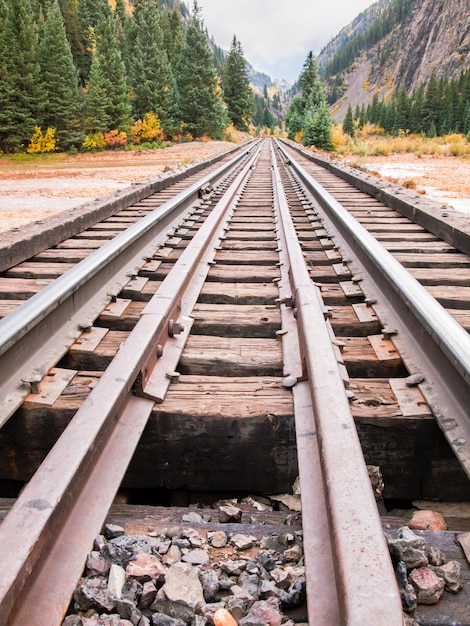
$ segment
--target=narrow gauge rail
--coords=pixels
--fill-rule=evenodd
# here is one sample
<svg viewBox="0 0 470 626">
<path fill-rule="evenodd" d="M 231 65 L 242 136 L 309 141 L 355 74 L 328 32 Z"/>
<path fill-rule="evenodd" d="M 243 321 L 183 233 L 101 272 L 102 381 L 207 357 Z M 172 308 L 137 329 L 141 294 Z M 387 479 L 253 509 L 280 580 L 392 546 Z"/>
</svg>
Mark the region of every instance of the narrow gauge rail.
<svg viewBox="0 0 470 626">
<path fill-rule="evenodd" d="M 245 418 L 239 400 L 251 408 L 262 403 L 256 390 L 272 388 L 270 422 L 274 424 L 267 446 L 279 445 L 275 438 L 289 437 L 289 415 L 294 413 L 304 514 L 308 606 L 310 623 L 400 624 L 402 620 L 399 597 L 353 421 L 349 399 L 361 393 L 360 385 L 347 372 L 348 365 L 361 375 L 370 369 L 374 378 L 393 379 L 397 396 L 410 373 L 398 356 L 387 332 L 376 331 L 389 356 L 377 367 L 362 341 L 348 343 L 333 335 L 333 317 L 302 257 L 298 233 L 307 259 L 320 258 L 326 267 L 331 246 L 318 219 L 316 202 L 299 193 L 298 182 L 266 142 L 253 148 L 233 179 L 221 182 L 213 196 L 179 214 L 180 225 L 169 243 L 153 251 L 139 273 L 146 283 L 114 294 L 112 304 L 86 313 L 85 332 L 69 348 L 57 365 L 73 374 L 67 388 L 93 377 L 96 381 L 55 445 L 0 526 L 0 545 L 7 556 L 0 588 L 0 615 L 3 623 L 24 624 L 31 620 L 31 609 L 47 623 L 60 623 L 89 546 L 101 525 L 147 422 L 194 396 L 209 398 L 202 410 L 210 416 L 215 406 L 227 401 L 226 388 L 231 387 L 238 418 Z M 357 292 L 357 281 L 351 281 L 356 287 L 356 313 L 369 310 L 366 324 L 378 328 L 374 305 Z M 31 381 L 32 387 L 25 404 L 33 411 L 40 400 L 42 381 Z M 249 476 L 243 476 L 244 486 L 255 490 L 253 460 Z M 411 387 L 421 411 L 425 411 L 419 389 Z M 232 336 L 228 318 L 241 320 Z M 253 330 L 261 317 L 267 333 Z M 279 322 L 271 308 L 276 299 L 279 305 Z M 457 359 L 455 372 L 461 377 L 461 364 Z M 187 413 L 200 418 L 192 405 Z M 63 562 L 63 571 L 57 572 L 57 561 Z M 6 426 L 16 419 L 23 409 L 14 414 Z M 343 314 L 350 315 L 352 307 L 345 307 Z M 54 578 L 48 568 L 54 562 Z"/>
<path fill-rule="evenodd" d="M 309 184 L 310 195 L 320 210 L 325 228 L 329 229 L 342 253 L 342 260 L 354 255 L 355 263 L 349 265 L 361 284 L 361 289 L 375 299 L 382 291 L 384 299 L 376 305 L 380 318 L 388 320 L 389 330 L 409 370 L 423 377 L 421 388 L 443 432 L 466 473 L 470 477 L 470 343 L 467 331 L 470 329 L 470 227 L 464 218 L 455 216 L 449 226 L 443 218 L 448 217 L 448 209 L 444 206 L 439 213 L 433 206 L 430 211 L 423 210 L 421 200 L 415 198 L 412 203 L 396 197 L 388 206 L 349 183 L 347 173 L 317 159 L 317 164 L 301 152 L 299 162 L 293 166 L 298 175 Z M 384 197 L 383 190 L 372 187 L 367 180 L 352 180 L 359 188 L 373 190 L 378 198 Z M 330 166 L 331 172 L 321 166 Z M 358 221 L 356 225 L 350 214 Z"/>
</svg>

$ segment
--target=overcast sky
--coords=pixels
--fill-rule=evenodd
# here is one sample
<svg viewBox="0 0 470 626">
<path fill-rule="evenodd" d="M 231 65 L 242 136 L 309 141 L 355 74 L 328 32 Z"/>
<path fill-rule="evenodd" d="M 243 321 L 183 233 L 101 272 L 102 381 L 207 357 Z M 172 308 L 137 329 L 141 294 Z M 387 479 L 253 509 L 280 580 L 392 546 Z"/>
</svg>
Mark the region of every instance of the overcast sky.
<svg viewBox="0 0 470 626">
<path fill-rule="evenodd" d="M 268 74 L 273 78 L 283 78 L 292 83 L 298 78 L 304 61 L 310 49 L 316 56 L 329 41 L 336 34 L 362 11 L 373 4 L 373 0 L 199 0 L 204 24 L 219 46 L 228 51 L 234 34 L 241 43 L 245 58 L 257 70 Z"/>
</svg>

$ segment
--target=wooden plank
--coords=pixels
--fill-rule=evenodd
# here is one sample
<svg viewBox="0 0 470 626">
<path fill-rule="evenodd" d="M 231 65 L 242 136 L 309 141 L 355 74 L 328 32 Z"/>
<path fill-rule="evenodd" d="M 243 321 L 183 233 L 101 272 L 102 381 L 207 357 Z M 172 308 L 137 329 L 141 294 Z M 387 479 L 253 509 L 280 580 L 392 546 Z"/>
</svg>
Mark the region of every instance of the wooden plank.
<svg viewBox="0 0 470 626">
<path fill-rule="evenodd" d="M 470 256 L 457 252 L 439 253 L 422 253 L 418 254 L 414 253 L 403 253 L 397 252 L 392 255 L 404 266 L 407 267 L 438 268 L 442 267 L 447 268 L 470 268 Z"/>
<path fill-rule="evenodd" d="M 372 233 L 375 238 L 376 239 L 381 242 L 387 242 L 383 244 L 388 246 L 388 242 L 400 242 L 403 246 L 410 244 L 411 246 L 420 245 L 424 243 L 440 241 L 432 234 L 427 232 L 421 233 L 402 233 L 391 230 L 388 232 L 380 232 Z"/>
<path fill-rule="evenodd" d="M 380 336 L 358 337 L 337 337 L 338 341 L 343 342 L 342 356 L 350 377 L 354 378 L 358 377 L 369 376 L 374 378 L 383 377 L 399 377 L 405 374 L 403 364 L 391 341 L 384 341 L 381 335 Z M 383 352 L 378 354 L 377 344 L 382 344 Z"/>
<path fill-rule="evenodd" d="M 49 278 L 56 278 L 60 276 L 65 272 L 74 267 L 75 263 L 45 262 L 24 262 L 4 272 L 3 275 L 8 278 L 36 279 Z"/>
<path fill-rule="evenodd" d="M 121 300 L 128 303 L 125 308 L 118 317 L 117 317 L 112 314 L 108 314 L 107 309 L 104 309 L 95 324 L 105 326 L 110 329 L 115 330 L 131 330 L 139 320 L 143 310 L 147 303 L 146 301 L 131 301 L 127 299 Z"/>
<path fill-rule="evenodd" d="M 231 338 L 208 336 L 196 336 L 190 336 L 178 365 L 178 371 L 185 374 L 251 376 L 255 375 L 262 376 L 282 376 L 283 370 L 281 343 L 275 339 L 245 338 Z"/>
<path fill-rule="evenodd" d="M 463 326 L 467 331 L 470 331 L 470 311 L 468 310 L 447 309 L 450 314 L 455 318 L 457 322 Z"/>
<path fill-rule="evenodd" d="M 257 266 L 242 265 L 238 266 L 228 265 L 223 264 L 219 265 L 217 263 L 210 268 L 207 278 L 207 281 L 223 282 L 228 283 L 237 283 L 241 282 L 248 283 L 261 283 L 270 282 L 280 277 L 280 271 L 278 267 L 274 266 L 267 266 L 263 265 Z"/>
<path fill-rule="evenodd" d="M 40 253 L 34 256 L 35 260 L 42 260 L 52 262 L 64 262 L 77 263 L 90 255 L 94 250 L 78 249 L 67 249 L 59 250 L 53 248 Z"/>
<path fill-rule="evenodd" d="M 244 305 L 204 304 L 198 303 L 191 314 L 195 321 L 192 328 L 192 333 L 197 334 L 227 336 L 244 336 L 273 338 L 281 326 L 280 309 L 275 305 Z"/>
<path fill-rule="evenodd" d="M 403 252 L 416 254 L 425 253 L 443 253 L 452 251 L 455 249 L 448 243 L 437 240 L 439 241 L 419 242 L 413 243 L 413 241 L 399 242 L 389 242 L 386 247 L 390 252 Z"/>
<path fill-rule="evenodd" d="M 156 292 L 162 281 L 160 280 L 154 280 L 146 279 L 146 282 L 141 290 L 137 289 L 135 284 L 133 285 L 125 286 L 119 295 L 126 300 L 128 298 L 137 301 L 141 301 L 148 302 L 151 298 Z"/>
<path fill-rule="evenodd" d="M 279 296 L 279 291 L 277 287 L 274 283 L 259 284 L 255 283 L 250 284 L 236 283 L 226 283 L 206 282 L 201 291 L 199 298 L 199 302 L 206 303 L 233 304 L 255 304 L 260 305 L 273 304 Z"/>
<path fill-rule="evenodd" d="M 303 254 L 308 266 L 319 265 L 328 265 L 332 263 L 332 260 L 337 260 L 342 259 L 338 252 L 334 251 L 326 250 L 328 251 L 320 250 L 304 250 Z M 328 252 L 334 252 L 334 254 L 330 256 Z"/>
<path fill-rule="evenodd" d="M 85 369 L 103 371 L 110 362 L 123 342 L 127 339 L 129 333 L 125 331 L 113 331 L 106 329 L 99 329 L 107 332 L 92 351 L 90 351 L 86 341 L 84 341 L 84 335 L 81 336 L 80 341 L 77 341 L 63 358 L 60 365 L 69 369 L 73 369 L 80 370 Z"/>
<path fill-rule="evenodd" d="M 72 238 L 74 239 L 69 239 L 57 244 L 56 248 L 61 250 L 64 249 L 87 249 L 91 250 L 100 248 L 103 244 L 103 240 L 97 238 L 91 239 L 86 239 Z"/>
<path fill-rule="evenodd" d="M 108 230 L 104 230 L 92 231 L 88 230 L 78 234 L 74 236 L 74 240 L 81 241 L 91 240 L 100 242 L 100 246 L 102 246 L 104 241 L 115 238 L 123 232 L 122 230 L 118 229 L 112 229 L 108 228 Z"/>
<path fill-rule="evenodd" d="M 232 222 L 229 223 L 228 233 L 236 237 L 238 232 L 244 234 L 249 233 L 254 235 L 261 234 L 270 233 L 274 233 L 274 228 L 272 219 L 268 220 L 264 220 L 255 224 L 255 226 L 253 226 L 252 220 L 233 222 L 233 228 L 232 226 Z"/>
<path fill-rule="evenodd" d="M 335 266 L 331 265 L 321 265 L 317 266 L 315 265 L 308 268 L 309 274 L 312 280 L 317 281 L 323 284 L 326 283 L 337 283 L 339 279 L 345 279 L 351 277 L 351 273 L 345 265 L 345 271 L 343 276 L 339 275 Z"/>
<path fill-rule="evenodd" d="M 329 319 L 331 325 L 336 335 L 343 335 L 366 336 L 380 333 L 382 326 L 375 313 L 373 307 L 368 307 L 364 304 L 354 304 L 356 305 L 334 306 L 331 309 L 331 316 Z M 361 313 L 364 309 L 368 315 Z"/>
<path fill-rule="evenodd" d="M 0 298 L 16 300 L 24 300 L 29 298 L 52 282 L 52 279 L 37 279 L 15 278 L 5 279 L 7 278 L 0 277 Z"/>
<path fill-rule="evenodd" d="M 262 241 L 271 240 L 275 240 L 275 233 L 274 229 L 262 231 L 257 230 L 255 231 L 249 229 L 245 230 L 238 228 L 230 228 L 227 234 L 230 238 L 247 241 L 255 241 L 257 240 Z"/>
<path fill-rule="evenodd" d="M 426 286 L 426 290 L 445 307 L 450 307 L 456 309 L 470 309 L 470 286 L 460 286 L 457 288 L 453 286 L 443 285 L 441 286 Z"/>
<path fill-rule="evenodd" d="M 244 248 L 235 253 L 234 251 L 225 249 L 225 243 L 224 241 L 223 249 L 216 252 L 215 258 L 216 264 L 243 265 L 267 265 L 276 264 L 279 260 L 279 254 L 273 250 L 274 251 L 247 250 Z"/>
<path fill-rule="evenodd" d="M 23 300 L 0 300 L 0 319 L 1 319 L 13 311 L 25 301 Z"/>
<path fill-rule="evenodd" d="M 253 242 L 249 242 L 245 240 L 239 240 L 230 238 L 223 241 L 223 248 L 225 252 L 231 250 L 236 251 L 255 250 L 259 250 L 264 252 L 266 250 L 275 250 L 278 246 L 278 242 L 274 239 L 262 240 L 264 241 L 254 240 Z"/>
<path fill-rule="evenodd" d="M 423 285 L 452 285 L 460 287 L 468 287 L 470 284 L 470 268 L 452 268 L 450 272 L 448 267 L 443 267 L 438 269 L 428 268 L 407 268 L 410 274 Z"/>
<path fill-rule="evenodd" d="M 413 500 L 421 498 L 440 498 L 447 501 L 459 501 L 468 499 L 469 485 L 467 477 L 449 446 L 438 425 L 431 415 L 422 414 L 405 417 L 388 379 L 351 378 L 349 388 L 354 394 L 350 404 L 366 462 L 380 467 L 383 475 L 385 484 L 384 497 L 390 499 Z"/>
</svg>

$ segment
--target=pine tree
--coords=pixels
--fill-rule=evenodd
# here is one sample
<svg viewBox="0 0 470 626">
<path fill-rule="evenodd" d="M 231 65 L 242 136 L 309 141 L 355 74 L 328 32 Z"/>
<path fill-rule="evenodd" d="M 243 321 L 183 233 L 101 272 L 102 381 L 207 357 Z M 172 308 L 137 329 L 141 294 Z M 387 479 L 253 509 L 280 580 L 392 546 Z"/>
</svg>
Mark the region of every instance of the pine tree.
<svg viewBox="0 0 470 626">
<path fill-rule="evenodd" d="M 117 25 L 114 16 L 110 14 L 101 20 L 96 27 L 96 52 L 98 63 L 98 70 L 101 74 L 101 78 L 107 98 L 106 112 L 110 120 L 110 127 L 114 129 L 125 130 L 131 125 L 131 108 L 128 91 L 125 66 L 121 56 Z"/>
<path fill-rule="evenodd" d="M 249 121 L 253 108 L 253 97 L 245 59 L 240 43 L 234 35 L 232 42 L 231 47 L 226 60 L 223 77 L 223 84 L 224 98 L 227 105 L 227 110 L 231 121 L 235 128 L 242 131 L 247 131 Z"/>
<path fill-rule="evenodd" d="M 305 110 L 303 100 L 300 96 L 293 97 L 293 99 L 285 116 L 285 121 L 288 132 L 288 139 L 294 140 L 296 136 L 304 127 Z"/>
<path fill-rule="evenodd" d="M 160 21 L 160 12 L 157 0 L 143 0 L 137 6 L 134 12 L 132 45 L 130 52 L 130 82 L 132 86 L 134 95 L 134 109 L 136 116 L 142 118 L 147 112 L 155 112 L 161 120 L 164 129 L 172 127 L 174 92 L 174 82 L 170 64 L 163 43 L 163 36 Z"/>
<path fill-rule="evenodd" d="M 299 78 L 299 84 L 301 85 L 304 108 L 308 106 L 319 106 L 322 102 L 324 98 L 324 92 L 318 74 L 318 68 L 317 63 L 312 51 L 309 51 L 301 74 Z"/>
<path fill-rule="evenodd" d="M 84 85 L 88 82 L 92 61 L 93 52 L 96 46 L 95 37 L 95 29 L 100 20 L 107 17 L 111 14 L 111 10 L 108 0 L 78 0 L 77 13 L 78 24 L 80 40 L 79 42 L 80 56 L 74 58 L 76 66 L 79 72 L 80 84 Z"/>
<path fill-rule="evenodd" d="M 175 69 L 177 59 L 184 42 L 184 36 L 181 16 L 178 10 L 175 8 L 171 10 L 165 9 L 162 13 L 161 21 L 163 36 L 163 44 L 167 54 L 170 63 L 173 70 Z"/>
<path fill-rule="evenodd" d="M 411 105 L 410 100 L 407 94 L 405 89 L 401 89 L 396 100 L 396 113 L 394 122 L 394 126 L 396 131 L 400 130 L 404 131 L 409 130 L 410 126 L 410 113 Z"/>
<path fill-rule="evenodd" d="M 39 53 L 37 26 L 34 20 L 34 14 L 30 0 L 11 0 L 0 9 L 6 19 L 1 25 L 0 45 L 4 50 L 0 50 L 2 71 L 7 72 L 1 79 L 1 85 L 5 90 L 0 95 L 2 107 L 0 111 L 0 145 L 3 151 L 10 152 L 20 149 L 22 145 L 27 145 L 36 125 L 42 125 L 42 113 L 44 102 L 44 95 L 41 89 L 40 78 Z"/>
<path fill-rule="evenodd" d="M 354 123 L 351 105 L 349 105 L 343 123 L 343 130 L 344 132 L 352 137 L 354 137 L 355 132 Z"/>
<path fill-rule="evenodd" d="M 57 0 L 53 0 L 48 11 L 42 32 L 40 44 L 40 57 L 42 86 L 45 91 L 46 99 L 43 118 L 44 127 L 56 128 L 56 135 L 60 147 L 66 149 L 72 146 L 79 146 L 83 140 L 83 134 L 80 128 L 80 112 L 79 108 L 81 96 L 78 86 L 78 76 L 73 61 L 70 45 L 67 39 L 62 15 Z"/>
<path fill-rule="evenodd" d="M 179 99 L 181 119 L 187 131 L 195 138 L 207 135 L 213 138 L 220 139 L 229 120 L 222 100 L 219 79 L 215 71 L 213 57 L 199 15 L 199 9 L 195 1 L 193 14 L 189 22 L 185 37 L 185 41 L 178 60 L 176 77 Z"/>
<path fill-rule="evenodd" d="M 422 118 L 423 130 L 430 136 L 436 136 L 440 107 L 440 101 L 439 84 L 434 70 L 432 73 L 426 89 L 424 99 L 422 110 Z"/>
<path fill-rule="evenodd" d="M 11 24 L 10 9 L 10 5 L 4 0 L 0 0 L 0 40 L 0 150 L 8 153 L 10 146 L 10 139 L 15 131 L 13 120 L 13 114 L 12 110 L 14 103 L 14 81 L 11 72 L 11 59 L 10 50 L 11 42 L 9 39 L 9 30 L 7 27 Z"/>
<path fill-rule="evenodd" d="M 85 114 L 83 124 L 87 133 L 102 133 L 108 130 L 111 126 L 111 119 L 107 112 L 108 106 L 108 99 L 106 83 L 103 70 L 100 66 L 100 59 L 96 51 L 93 55 L 89 81 L 85 101 L 85 105 L 84 110 Z"/>
<path fill-rule="evenodd" d="M 303 144 L 307 146 L 314 146 L 319 149 L 328 150 L 332 150 L 331 123 L 331 118 L 326 100 L 326 97 L 319 106 L 312 104 L 308 107 L 306 112 L 304 133 L 303 140 Z"/>
</svg>

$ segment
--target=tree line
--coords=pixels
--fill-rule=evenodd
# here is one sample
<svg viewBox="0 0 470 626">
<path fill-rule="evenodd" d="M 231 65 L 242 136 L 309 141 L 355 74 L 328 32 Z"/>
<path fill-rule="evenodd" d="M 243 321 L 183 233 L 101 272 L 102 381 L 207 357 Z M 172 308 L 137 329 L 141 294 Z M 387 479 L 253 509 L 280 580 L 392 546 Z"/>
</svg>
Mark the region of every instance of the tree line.
<svg viewBox="0 0 470 626">
<path fill-rule="evenodd" d="M 153 143 L 184 136 L 222 138 L 224 130 L 230 122 L 238 129 L 247 131 L 254 103 L 241 44 L 234 36 L 230 50 L 218 71 L 196 0 L 191 15 L 185 15 L 185 4 L 173 1 L 137 0 L 131 4 L 116 0 L 113 8 L 107 0 L 0 0 L 0 151 L 9 152 L 24 150 L 35 151 L 85 149 L 122 146 L 128 143 Z"/>
<path fill-rule="evenodd" d="M 387 133 L 396 134 L 401 131 L 422 134 L 431 137 L 454 133 L 460 133 L 470 136 L 470 70 L 461 72 L 459 77 L 452 79 L 445 77 L 437 78 L 436 71 L 432 73 L 428 83 L 421 85 L 410 95 L 403 89 L 396 91 L 388 101 L 380 99 L 375 94 L 371 103 L 367 106 L 356 107 L 355 111 L 349 106 L 343 124 L 343 130 L 353 137 L 356 128 L 368 123 L 375 124 L 383 128 Z"/>
</svg>

